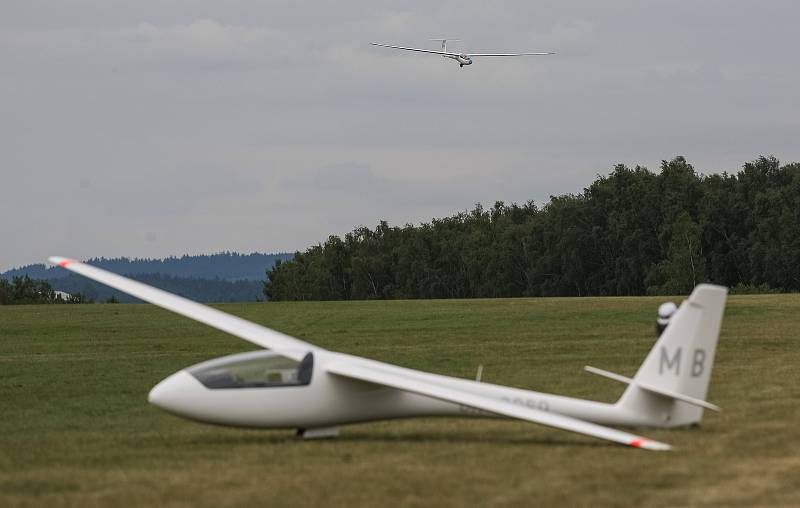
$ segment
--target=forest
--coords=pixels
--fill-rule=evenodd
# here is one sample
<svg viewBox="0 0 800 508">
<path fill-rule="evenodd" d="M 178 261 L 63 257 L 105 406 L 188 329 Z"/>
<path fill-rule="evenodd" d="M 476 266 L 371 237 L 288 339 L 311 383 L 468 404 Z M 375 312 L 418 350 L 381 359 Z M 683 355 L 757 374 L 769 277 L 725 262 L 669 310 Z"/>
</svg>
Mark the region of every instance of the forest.
<svg viewBox="0 0 800 508">
<path fill-rule="evenodd" d="M 188 277 L 180 277 L 155 273 L 126 274 L 132 279 L 199 302 L 208 303 L 239 302 L 251 302 L 263 300 L 263 281 L 240 280 L 236 281 L 230 281 L 217 278 L 212 279 Z M 49 281 L 55 289 L 72 295 L 81 294 L 98 302 L 105 302 L 111 300 L 121 303 L 141 303 L 141 301 L 121 291 L 116 290 L 71 272 L 68 276 Z"/>
<path fill-rule="evenodd" d="M 682 156 L 662 163 L 658 173 L 639 166 L 617 165 L 608 175 L 600 176 L 580 193 L 554 196 L 546 203 L 507 204 L 499 201 L 489 210 L 477 204 L 474 209 L 418 225 L 391 226 L 383 220 L 375 228 L 359 227 L 342 237 L 335 236 L 273 266 L 263 287 L 268 300 L 321 300 L 514 297 L 526 296 L 685 295 L 700 281 L 726 285 L 736 292 L 791 292 L 800 290 L 800 163 L 781 165 L 777 158 L 761 156 L 734 173 L 702 175 Z"/>
</svg>

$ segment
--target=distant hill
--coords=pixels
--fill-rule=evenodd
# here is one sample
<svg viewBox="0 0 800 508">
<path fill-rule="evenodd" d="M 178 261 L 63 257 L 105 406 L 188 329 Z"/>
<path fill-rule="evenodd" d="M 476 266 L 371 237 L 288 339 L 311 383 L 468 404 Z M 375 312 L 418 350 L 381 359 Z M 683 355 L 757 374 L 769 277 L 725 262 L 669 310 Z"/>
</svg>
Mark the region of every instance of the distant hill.
<svg viewBox="0 0 800 508">
<path fill-rule="evenodd" d="M 251 281 L 247 280 L 231 281 L 220 279 L 190 278 L 158 274 L 129 274 L 130 277 L 144 283 L 196 301 L 207 303 L 222 302 L 251 302 L 265 299 L 263 292 L 263 281 Z M 71 272 L 67 277 L 47 280 L 55 290 L 65 292 L 72 295 L 82 294 L 99 303 L 106 302 L 112 297 L 121 303 L 141 303 L 140 300 Z"/>
<path fill-rule="evenodd" d="M 266 278 L 266 272 L 274 266 L 276 260 L 286 261 L 293 258 L 293 254 L 286 253 L 268 254 L 257 253 L 245 254 L 224 252 L 219 254 L 173 257 L 163 259 L 97 258 L 89 259 L 87 263 L 121 274 L 174 293 L 202 302 L 223 302 L 264 300 L 263 283 Z M 126 295 L 59 268 L 49 267 L 43 264 L 33 264 L 3 272 L 0 278 L 10 279 L 14 277 L 27 275 L 33 279 L 48 281 L 55 290 L 73 294 L 82 293 L 99 302 L 105 301 L 112 297 L 121 302 L 132 302 L 136 300 Z"/>
<path fill-rule="evenodd" d="M 246 280 L 261 281 L 265 279 L 265 271 L 273 266 L 276 260 L 286 261 L 293 258 L 293 254 L 286 253 L 266 254 L 260 253 L 242 254 L 229 252 L 207 255 L 186 255 L 179 257 L 172 256 L 164 259 L 134 258 L 93 258 L 85 261 L 89 264 L 121 274 L 149 274 L 158 273 L 163 275 L 212 279 L 217 278 L 230 281 Z M 27 275 L 33 279 L 54 279 L 68 276 L 69 272 L 40 264 L 33 264 L 13 269 L 0 274 L 4 278 L 9 279 L 15 276 Z"/>
</svg>

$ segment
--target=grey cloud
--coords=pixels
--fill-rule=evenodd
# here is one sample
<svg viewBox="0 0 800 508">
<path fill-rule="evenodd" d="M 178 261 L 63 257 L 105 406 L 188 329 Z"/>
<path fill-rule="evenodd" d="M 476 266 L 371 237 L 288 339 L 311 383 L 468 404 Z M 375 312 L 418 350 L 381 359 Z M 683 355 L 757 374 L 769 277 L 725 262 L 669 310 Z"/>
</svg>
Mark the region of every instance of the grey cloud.
<svg viewBox="0 0 800 508">
<path fill-rule="evenodd" d="M 358 162 L 343 162 L 326 165 L 318 169 L 284 178 L 281 183 L 284 190 L 291 192 L 301 192 L 321 198 L 316 200 L 325 206 L 329 201 L 324 197 L 333 195 L 333 199 L 345 199 L 349 206 L 353 206 L 357 203 L 364 203 L 379 207 L 378 211 L 387 215 L 406 206 L 427 206 L 440 203 L 444 200 L 452 202 L 440 186 L 430 186 L 431 178 L 423 178 L 410 172 L 404 176 L 398 175 L 391 177 L 379 175 L 369 164 Z M 461 186 L 451 180 L 445 188 L 450 191 Z M 378 219 L 368 218 L 368 223 Z"/>
<path fill-rule="evenodd" d="M 169 173 L 159 172 L 153 175 L 150 171 L 139 172 L 128 177 L 116 175 L 112 179 L 104 178 L 93 186 L 88 178 L 83 179 L 90 184 L 83 186 L 87 192 L 95 193 L 93 200 L 100 203 L 105 213 L 118 217 L 125 216 L 154 216 L 159 217 L 191 213 L 209 206 L 214 201 L 242 199 L 247 196 L 263 192 L 264 184 L 254 177 L 237 175 L 218 167 L 204 167 L 200 163 L 196 167 L 179 169 Z"/>
<path fill-rule="evenodd" d="M 312 172 L 283 179 L 284 189 L 295 190 L 317 192 L 340 192 L 358 194 L 377 192 L 383 193 L 391 187 L 391 183 L 386 179 L 376 176 L 369 165 L 357 162 L 346 162 L 331 164 Z"/>
</svg>

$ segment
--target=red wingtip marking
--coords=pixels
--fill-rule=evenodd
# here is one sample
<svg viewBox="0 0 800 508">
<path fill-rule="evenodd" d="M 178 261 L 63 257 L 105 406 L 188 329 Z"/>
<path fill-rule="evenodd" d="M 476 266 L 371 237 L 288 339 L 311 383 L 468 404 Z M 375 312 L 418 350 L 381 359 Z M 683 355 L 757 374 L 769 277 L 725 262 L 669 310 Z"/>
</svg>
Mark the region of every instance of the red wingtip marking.
<svg viewBox="0 0 800 508">
<path fill-rule="evenodd" d="M 642 446 L 643 445 L 645 441 L 641 439 L 636 439 L 638 440 L 634 440 L 629 443 L 629 446 L 638 448 Z"/>
<path fill-rule="evenodd" d="M 63 267 L 65 267 L 71 263 L 75 262 L 72 260 L 64 260 L 60 262 L 59 261 L 58 266 Z"/>
</svg>

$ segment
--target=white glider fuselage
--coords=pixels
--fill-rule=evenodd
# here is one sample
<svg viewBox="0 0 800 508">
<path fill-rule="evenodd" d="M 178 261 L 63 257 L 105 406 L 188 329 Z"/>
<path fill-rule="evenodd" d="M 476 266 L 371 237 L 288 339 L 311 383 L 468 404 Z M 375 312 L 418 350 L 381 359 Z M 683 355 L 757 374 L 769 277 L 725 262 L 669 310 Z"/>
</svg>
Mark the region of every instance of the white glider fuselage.
<svg viewBox="0 0 800 508">
<path fill-rule="evenodd" d="M 208 388 L 190 372 L 191 368 L 182 370 L 165 379 L 150 391 L 148 399 L 152 404 L 179 416 L 205 422 L 226 425 L 267 428 L 314 428 L 388 419 L 430 416 L 496 416 L 467 406 L 440 400 L 410 392 L 333 375 L 326 371 L 325 365 L 345 359 L 349 362 L 402 373 L 403 369 L 392 365 L 334 352 L 321 350 L 313 352 L 313 370 L 309 384 L 235 388 Z M 613 405 L 541 393 L 533 391 L 414 371 L 416 377 L 421 375 L 427 381 L 505 402 L 606 424 L 638 425 L 643 423 L 620 418 Z M 245 359 L 250 353 L 235 356 Z"/>
<path fill-rule="evenodd" d="M 664 399 L 665 411 L 642 413 L 628 410 L 619 403 L 610 404 L 422 372 L 345 354 L 323 350 L 309 352 L 313 360 L 313 368 L 308 384 L 249 387 L 209 388 L 191 373 L 193 367 L 182 370 L 165 379 L 153 388 L 148 397 L 149 402 L 175 415 L 199 421 L 223 425 L 264 428 L 315 428 L 389 419 L 438 416 L 463 417 L 497 417 L 497 415 L 465 405 L 437 399 L 407 391 L 331 374 L 326 367 L 339 361 L 403 375 L 407 374 L 427 382 L 507 403 L 605 425 L 664 427 L 683 425 L 687 423 L 664 418 L 674 401 Z M 252 357 L 281 356 L 277 353 L 259 351 L 223 357 L 245 361 Z M 199 365 L 220 361 L 216 359 Z"/>
<path fill-rule="evenodd" d="M 458 55 L 441 55 L 445 58 L 453 59 L 458 62 L 461 67 L 473 64 L 473 60 L 466 54 L 460 54 Z"/>
</svg>

